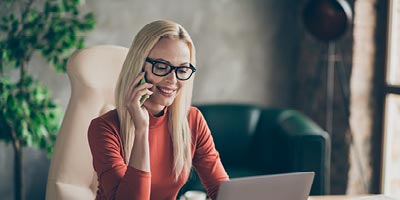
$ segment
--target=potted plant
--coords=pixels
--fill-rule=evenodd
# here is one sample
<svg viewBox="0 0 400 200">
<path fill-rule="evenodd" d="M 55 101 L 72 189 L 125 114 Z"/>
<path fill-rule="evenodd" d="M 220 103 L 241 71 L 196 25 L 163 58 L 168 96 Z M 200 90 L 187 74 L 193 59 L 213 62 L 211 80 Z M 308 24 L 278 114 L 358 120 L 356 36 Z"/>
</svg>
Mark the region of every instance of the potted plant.
<svg viewBox="0 0 400 200">
<path fill-rule="evenodd" d="M 83 14 L 79 9 L 81 4 L 79 0 L 28 0 L 24 1 L 8 0 L 1 0 L 0 5 L 0 50 L 0 139 L 13 145 L 15 156 L 15 172 L 14 176 L 15 190 L 15 199 L 23 199 L 22 147 L 27 146 L 46 150 L 49 156 L 52 151 L 62 116 L 62 110 L 51 98 L 49 90 L 32 77 L 28 72 L 29 64 L 34 53 L 38 52 L 60 72 L 65 72 L 66 60 L 73 50 L 83 47 L 84 43 L 83 32 L 93 29 L 95 21 L 92 13 Z M 12 81 L 4 72 L 12 69 L 18 70 L 19 76 L 16 81 Z"/>
</svg>

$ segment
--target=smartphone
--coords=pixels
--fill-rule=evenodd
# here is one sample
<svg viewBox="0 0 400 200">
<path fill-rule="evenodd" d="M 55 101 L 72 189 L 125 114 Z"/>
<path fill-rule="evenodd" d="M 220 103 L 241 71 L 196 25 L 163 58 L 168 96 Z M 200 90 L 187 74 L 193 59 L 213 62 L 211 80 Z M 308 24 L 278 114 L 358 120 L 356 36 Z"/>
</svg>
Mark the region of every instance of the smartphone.
<svg viewBox="0 0 400 200">
<path fill-rule="evenodd" d="M 145 101 L 150 97 L 148 94 L 143 95 L 140 99 L 140 105 L 142 106 Z M 140 81 L 139 85 L 141 85 L 147 82 L 144 76 Z"/>
</svg>

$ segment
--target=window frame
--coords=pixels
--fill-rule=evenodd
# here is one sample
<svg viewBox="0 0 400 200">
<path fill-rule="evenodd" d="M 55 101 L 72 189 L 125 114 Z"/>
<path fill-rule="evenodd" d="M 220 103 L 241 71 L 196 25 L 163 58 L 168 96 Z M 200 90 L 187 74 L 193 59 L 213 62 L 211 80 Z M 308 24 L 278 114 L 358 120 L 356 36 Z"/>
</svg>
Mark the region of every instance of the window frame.
<svg viewBox="0 0 400 200">
<path fill-rule="evenodd" d="M 386 130 L 387 126 L 387 122 L 386 115 L 387 117 L 388 100 L 388 96 L 393 94 L 396 95 L 400 95 L 400 85 L 390 84 L 389 76 L 388 73 L 390 69 L 395 62 L 394 59 L 399 59 L 395 57 L 395 52 L 400 53 L 400 43 L 395 47 L 395 41 L 399 38 L 400 31 L 396 27 L 396 23 L 399 27 L 400 23 L 400 14 L 395 10 L 400 4 L 400 0 L 389 0 L 387 8 L 387 23 L 386 46 L 386 54 L 384 70 L 384 75 L 383 102 L 382 131 L 382 146 L 381 165 L 380 192 L 384 194 L 389 194 L 390 192 L 389 172 L 388 172 L 390 163 L 391 149 L 390 139 L 393 137 L 390 132 Z M 400 65 L 398 62 L 397 65 Z"/>
</svg>

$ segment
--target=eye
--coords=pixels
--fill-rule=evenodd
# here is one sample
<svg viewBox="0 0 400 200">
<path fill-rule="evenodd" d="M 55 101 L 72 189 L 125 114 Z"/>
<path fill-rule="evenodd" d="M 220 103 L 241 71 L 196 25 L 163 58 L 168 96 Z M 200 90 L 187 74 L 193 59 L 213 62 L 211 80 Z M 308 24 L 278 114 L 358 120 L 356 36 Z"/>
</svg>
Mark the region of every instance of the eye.
<svg viewBox="0 0 400 200">
<path fill-rule="evenodd" d="M 190 68 L 186 67 L 181 67 L 179 68 L 178 68 L 177 72 L 181 74 L 189 73 Z"/>
<path fill-rule="evenodd" d="M 155 69 L 158 70 L 166 70 L 170 67 L 164 63 L 160 63 L 158 62 L 154 64 Z"/>
</svg>

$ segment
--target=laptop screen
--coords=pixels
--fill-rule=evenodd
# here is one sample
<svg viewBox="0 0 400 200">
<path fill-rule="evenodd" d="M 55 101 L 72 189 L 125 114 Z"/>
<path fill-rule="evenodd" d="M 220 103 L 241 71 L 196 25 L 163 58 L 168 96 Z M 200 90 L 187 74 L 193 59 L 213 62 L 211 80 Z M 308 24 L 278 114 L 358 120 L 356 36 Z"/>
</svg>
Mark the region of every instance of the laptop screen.
<svg viewBox="0 0 400 200">
<path fill-rule="evenodd" d="M 273 200 L 307 200 L 309 195 L 315 172 L 297 172 L 295 173 L 291 173 L 270 175 L 256 176 L 241 178 L 232 179 L 221 183 L 218 193 L 217 200 L 245 200 L 243 199 L 262 200 L 270 199 Z"/>
</svg>

